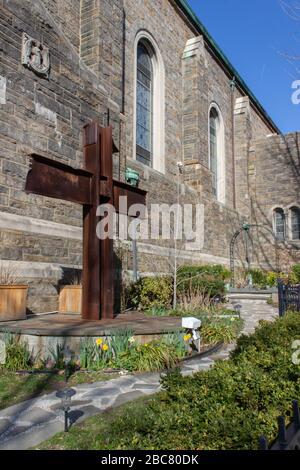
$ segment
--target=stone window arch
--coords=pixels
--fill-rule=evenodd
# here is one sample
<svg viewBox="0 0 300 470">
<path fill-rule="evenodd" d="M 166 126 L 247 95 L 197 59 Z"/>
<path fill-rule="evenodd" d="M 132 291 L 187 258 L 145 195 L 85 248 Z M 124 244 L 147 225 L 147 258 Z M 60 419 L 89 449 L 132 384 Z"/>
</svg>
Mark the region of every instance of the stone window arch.
<svg viewBox="0 0 300 470">
<path fill-rule="evenodd" d="M 142 31 L 136 36 L 135 45 L 135 75 L 134 98 L 134 158 L 144 164 L 158 171 L 164 173 L 165 169 L 165 109 L 164 89 L 165 77 L 163 61 L 157 45 L 155 41 L 149 33 Z"/>
<path fill-rule="evenodd" d="M 225 168 L 225 146 L 224 123 L 220 109 L 216 103 L 212 103 L 209 109 L 209 167 L 212 174 L 213 192 L 218 201 L 225 204 L 226 194 L 226 187 L 225 183 L 226 179 Z"/>
<path fill-rule="evenodd" d="M 286 237 L 286 219 L 284 211 L 282 208 L 275 208 L 273 212 L 273 221 L 274 233 L 276 237 L 276 239 L 280 241 L 284 241 Z"/>
</svg>

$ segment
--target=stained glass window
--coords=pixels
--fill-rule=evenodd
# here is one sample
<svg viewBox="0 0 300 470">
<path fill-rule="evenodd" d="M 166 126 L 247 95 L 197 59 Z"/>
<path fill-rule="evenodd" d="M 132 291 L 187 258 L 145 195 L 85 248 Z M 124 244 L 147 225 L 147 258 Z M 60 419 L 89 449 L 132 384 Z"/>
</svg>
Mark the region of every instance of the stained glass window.
<svg viewBox="0 0 300 470">
<path fill-rule="evenodd" d="M 290 212 L 290 213 L 292 240 L 299 240 L 300 238 L 300 212 L 299 208 L 295 207 L 293 207 Z"/>
<path fill-rule="evenodd" d="M 219 150 L 218 147 L 218 134 L 219 122 L 218 124 L 219 117 L 217 112 L 215 108 L 212 108 L 210 114 L 210 169 L 212 173 L 213 183 L 213 192 L 215 196 L 217 196 L 218 188 L 218 154 Z"/>
<path fill-rule="evenodd" d="M 283 241 L 285 238 L 285 233 L 286 229 L 285 224 L 285 215 L 283 210 L 281 209 L 276 209 L 274 212 L 274 224 L 275 234 L 277 239 Z"/>
<path fill-rule="evenodd" d="M 152 138 L 153 134 L 152 130 L 153 108 L 152 104 L 153 98 L 153 72 L 152 61 L 149 50 L 143 42 L 140 42 L 137 51 L 137 108 L 136 113 L 137 117 L 136 128 L 136 143 L 137 159 L 148 166 L 152 166 Z"/>
</svg>

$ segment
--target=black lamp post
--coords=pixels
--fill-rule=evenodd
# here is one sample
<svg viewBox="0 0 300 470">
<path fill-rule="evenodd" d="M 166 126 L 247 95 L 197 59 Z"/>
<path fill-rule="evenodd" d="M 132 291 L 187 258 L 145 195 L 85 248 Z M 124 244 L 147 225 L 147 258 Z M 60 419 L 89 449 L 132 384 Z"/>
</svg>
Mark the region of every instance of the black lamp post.
<svg viewBox="0 0 300 470">
<path fill-rule="evenodd" d="M 64 356 L 65 374 L 65 382 L 67 383 L 68 381 L 70 368 L 70 364 L 72 360 L 73 356 L 72 353 L 68 347 L 63 351 Z"/>
<path fill-rule="evenodd" d="M 66 389 L 68 390 L 59 391 L 56 393 L 56 397 L 61 399 L 61 407 L 64 412 L 64 432 L 68 433 L 69 429 L 69 412 L 71 408 L 71 402 L 72 398 L 76 393 L 77 392 L 73 389 Z"/>
<path fill-rule="evenodd" d="M 235 310 L 237 315 L 239 316 L 240 319 L 241 317 L 241 312 L 242 306 L 239 304 L 235 304 L 234 307 Z"/>
</svg>

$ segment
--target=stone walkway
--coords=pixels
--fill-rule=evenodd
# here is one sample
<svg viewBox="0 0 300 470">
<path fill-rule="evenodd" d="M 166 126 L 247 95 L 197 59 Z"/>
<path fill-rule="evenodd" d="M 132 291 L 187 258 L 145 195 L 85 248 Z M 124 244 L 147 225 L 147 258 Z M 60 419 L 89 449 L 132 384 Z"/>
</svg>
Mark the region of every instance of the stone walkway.
<svg viewBox="0 0 300 470">
<path fill-rule="evenodd" d="M 24 450 L 38 445 L 63 430 L 64 422 L 64 417 L 60 407 L 60 401 L 54 393 L 27 401 L 0 411 L 0 450 Z M 92 416 L 100 413 L 109 408 L 118 406 L 141 397 L 157 393 L 160 389 L 160 373 L 138 375 L 128 375 L 106 382 L 79 385 L 73 388 L 77 392 L 72 401 L 72 408 L 70 414 L 70 420 L 72 424 L 79 423 Z M 240 302 L 243 308 L 241 314 L 245 321 L 245 333 L 249 334 L 253 331 L 261 319 L 271 320 L 278 316 L 276 309 L 267 305 L 265 301 L 245 301 Z M 232 345 L 217 353 L 204 358 L 197 358 L 189 361 L 181 367 L 183 375 L 191 375 L 196 372 L 208 370 L 217 360 L 226 360 L 234 346 Z"/>
</svg>

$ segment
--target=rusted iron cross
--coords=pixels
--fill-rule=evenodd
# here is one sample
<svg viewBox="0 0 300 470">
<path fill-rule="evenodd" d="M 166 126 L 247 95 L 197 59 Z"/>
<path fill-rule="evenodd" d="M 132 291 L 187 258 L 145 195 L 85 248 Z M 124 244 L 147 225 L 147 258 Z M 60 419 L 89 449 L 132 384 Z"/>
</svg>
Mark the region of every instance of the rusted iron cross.
<svg viewBox="0 0 300 470">
<path fill-rule="evenodd" d="M 25 192 L 63 200 L 83 205 L 83 282 L 82 305 L 82 319 L 89 320 L 113 319 L 114 315 L 114 262 L 113 239 L 99 240 L 96 233 L 99 218 L 96 213 L 100 204 L 113 204 L 117 213 L 125 215 L 119 204 L 120 196 L 126 196 L 128 209 L 132 204 L 146 204 L 146 192 L 142 190 L 113 179 L 113 157 L 114 147 L 111 127 L 103 128 L 94 122 L 84 127 L 84 170 L 79 170 L 36 154 L 31 155 L 32 165 L 27 177 Z"/>
</svg>

